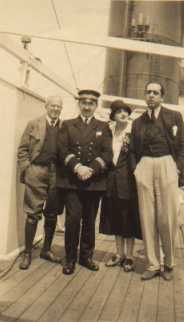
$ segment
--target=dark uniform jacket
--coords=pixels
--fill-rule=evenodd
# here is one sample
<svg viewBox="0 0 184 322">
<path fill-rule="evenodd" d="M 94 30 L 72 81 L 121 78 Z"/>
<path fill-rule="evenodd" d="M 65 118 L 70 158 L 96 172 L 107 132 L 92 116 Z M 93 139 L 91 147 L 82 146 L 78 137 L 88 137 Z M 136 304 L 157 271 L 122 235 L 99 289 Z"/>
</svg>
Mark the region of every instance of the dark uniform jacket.
<svg viewBox="0 0 184 322">
<path fill-rule="evenodd" d="M 84 124 L 80 116 L 77 118 L 63 122 L 63 124 L 59 135 L 58 146 L 60 165 L 57 170 L 57 186 L 68 189 L 83 189 L 93 191 L 104 191 L 106 188 L 106 180 L 108 168 L 112 161 L 112 135 L 107 123 L 94 118 L 93 117 L 88 125 Z M 91 167 L 94 171 L 94 172 L 91 178 L 84 182 L 78 179 L 74 171 L 75 167 L 78 163 Z"/>
<path fill-rule="evenodd" d="M 180 112 L 175 111 L 168 109 L 164 107 L 161 107 L 159 117 L 161 117 L 166 138 L 170 152 L 170 153 L 175 161 L 180 174 L 179 177 L 179 184 L 184 186 L 184 127 L 182 117 Z M 133 122 L 131 139 L 130 148 L 130 160 L 132 171 L 134 171 L 138 162 L 139 162 L 142 156 L 144 135 L 147 121 L 149 116 L 146 111 L 138 118 Z"/>
</svg>

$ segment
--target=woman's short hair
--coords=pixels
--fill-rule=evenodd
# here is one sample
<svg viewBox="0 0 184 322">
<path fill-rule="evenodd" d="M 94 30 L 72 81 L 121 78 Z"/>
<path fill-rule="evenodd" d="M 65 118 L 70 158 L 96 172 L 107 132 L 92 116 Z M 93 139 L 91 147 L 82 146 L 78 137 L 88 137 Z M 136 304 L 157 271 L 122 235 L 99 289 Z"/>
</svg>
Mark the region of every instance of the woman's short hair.
<svg viewBox="0 0 184 322">
<path fill-rule="evenodd" d="M 116 100 L 112 102 L 110 106 L 111 111 L 109 117 L 112 120 L 114 120 L 114 117 L 116 113 L 122 110 L 128 113 L 128 115 L 130 115 L 132 111 L 131 110 L 130 106 L 125 103 L 121 100 Z"/>
</svg>

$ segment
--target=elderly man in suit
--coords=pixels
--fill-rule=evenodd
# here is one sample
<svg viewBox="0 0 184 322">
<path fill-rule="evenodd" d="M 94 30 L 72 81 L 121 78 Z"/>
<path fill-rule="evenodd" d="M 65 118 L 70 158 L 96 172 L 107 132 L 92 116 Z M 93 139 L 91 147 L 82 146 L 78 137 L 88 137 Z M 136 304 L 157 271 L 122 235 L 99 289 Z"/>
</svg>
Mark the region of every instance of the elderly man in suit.
<svg viewBox="0 0 184 322">
<path fill-rule="evenodd" d="M 173 276 L 174 258 L 175 240 L 177 225 L 177 218 L 179 206 L 178 182 L 182 187 L 184 183 L 184 129 L 182 117 L 179 112 L 167 109 L 162 106 L 164 93 L 164 89 L 162 85 L 156 82 L 149 82 L 145 88 L 145 96 L 147 104 L 147 111 L 133 122 L 132 133 L 132 138 L 130 146 L 131 154 L 131 164 L 136 179 L 139 202 L 141 223 L 147 262 L 147 268 L 141 277 L 144 281 L 152 278 L 161 273 L 162 277 L 166 280 L 171 280 Z M 164 256 L 164 270 L 160 270 L 160 241 Z"/>
<path fill-rule="evenodd" d="M 61 125 L 61 122 L 59 118 L 62 108 L 62 100 L 60 96 L 49 96 L 47 99 L 45 104 L 46 114 L 29 122 L 22 136 L 20 144 L 18 148 L 18 162 L 20 169 L 21 182 L 25 184 L 24 206 L 24 210 L 27 216 L 25 226 L 25 251 L 20 264 L 20 269 L 28 269 L 31 263 L 31 258 L 32 248 L 38 222 L 41 219 L 45 202 L 47 199 L 47 206 L 44 213 L 45 217 L 44 228 L 45 234 L 45 238 L 42 250 L 40 254 L 41 258 L 54 262 L 60 262 L 60 260 L 50 249 L 56 225 L 57 217 L 54 208 L 55 196 L 56 192 L 55 188 L 56 180 L 56 143 L 59 129 Z"/>
<path fill-rule="evenodd" d="M 79 242 L 79 235 L 80 235 L 80 247 L 79 264 L 93 271 L 99 270 L 99 266 L 92 260 L 95 243 L 95 221 L 99 205 L 100 198 L 106 187 L 106 172 L 112 160 L 111 133 L 107 123 L 96 119 L 94 116 L 100 94 L 96 91 L 92 90 L 81 90 L 78 94 L 78 106 L 81 114 L 76 118 L 64 122 L 60 132 L 58 144 L 59 152 L 59 157 L 61 165 L 58 169 L 57 186 L 65 190 L 66 194 L 65 242 L 66 262 L 62 269 L 64 274 L 72 274 L 75 269 L 75 264 L 77 260 L 77 250 Z M 82 218 L 81 235 L 80 234 L 80 226 Z"/>
</svg>

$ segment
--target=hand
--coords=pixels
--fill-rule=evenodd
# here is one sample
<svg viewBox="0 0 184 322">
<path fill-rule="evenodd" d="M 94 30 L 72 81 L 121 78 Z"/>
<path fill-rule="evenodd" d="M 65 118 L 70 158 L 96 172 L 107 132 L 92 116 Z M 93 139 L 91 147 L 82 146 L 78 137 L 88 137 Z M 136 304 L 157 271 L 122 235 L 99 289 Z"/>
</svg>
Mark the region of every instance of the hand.
<svg viewBox="0 0 184 322">
<path fill-rule="evenodd" d="M 93 171 L 94 170 L 89 167 L 81 165 L 81 166 L 78 167 L 76 173 L 79 179 L 83 181 L 87 180 L 88 179 L 92 176 L 93 172 Z"/>
</svg>

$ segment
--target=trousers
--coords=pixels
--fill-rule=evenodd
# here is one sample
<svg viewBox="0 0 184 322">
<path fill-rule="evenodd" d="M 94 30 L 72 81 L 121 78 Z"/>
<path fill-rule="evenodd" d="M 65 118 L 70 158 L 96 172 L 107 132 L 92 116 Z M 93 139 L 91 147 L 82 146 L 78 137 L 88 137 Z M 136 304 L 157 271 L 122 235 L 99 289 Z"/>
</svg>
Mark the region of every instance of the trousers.
<svg viewBox="0 0 184 322">
<path fill-rule="evenodd" d="M 138 195 L 139 206 L 141 226 L 143 237 L 147 266 L 148 270 L 155 270 L 160 269 L 160 243 L 161 243 L 164 259 L 164 265 L 171 268 L 174 266 L 175 239 L 177 230 L 177 220 L 179 209 L 179 198 L 178 177 L 176 164 L 172 157 L 167 155 L 168 156 L 156 157 L 142 157 L 136 168 L 134 173 L 136 180 Z"/>
<path fill-rule="evenodd" d="M 77 258 L 77 249 L 80 241 L 80 258 L 86 260 L 84 259 L 92 258 L 95 245 L 95 221 L 99 205 L 100 197 L 100 192 L 93 191 L 71 190 L 66 190 L 66 207 L 65 230 L 65 245 L 66 257 L 67 261 L 76 262 Z"/>
</svg>

